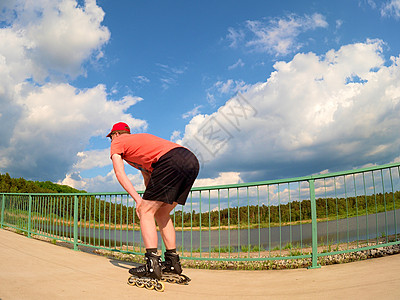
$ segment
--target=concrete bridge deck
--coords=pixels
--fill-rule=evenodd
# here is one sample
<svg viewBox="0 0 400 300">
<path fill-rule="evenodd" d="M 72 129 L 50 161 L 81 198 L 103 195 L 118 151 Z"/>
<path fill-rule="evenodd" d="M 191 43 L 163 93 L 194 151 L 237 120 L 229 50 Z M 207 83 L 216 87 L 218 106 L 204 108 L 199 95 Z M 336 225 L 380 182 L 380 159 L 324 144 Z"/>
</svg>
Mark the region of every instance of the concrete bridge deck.
<svg viewBox="0 0 400 300">
<path fill-rule="evenodd" d="M 346 264 L 328 266 L 312 270 L 302 269 L 274 271 L 223 271 L 186 269 L 185 273 L 193 279 L 187 287 L 167 283 L 163 293 L 132 287 L 126 284 L 130 264 L 87 253 L 72 250 L 34 239 L 28 238 L 0 228 L 0 300 L 27 299 L 372 299 L 400 299 L 400 255 L 391 256 Z"/>
</svg>

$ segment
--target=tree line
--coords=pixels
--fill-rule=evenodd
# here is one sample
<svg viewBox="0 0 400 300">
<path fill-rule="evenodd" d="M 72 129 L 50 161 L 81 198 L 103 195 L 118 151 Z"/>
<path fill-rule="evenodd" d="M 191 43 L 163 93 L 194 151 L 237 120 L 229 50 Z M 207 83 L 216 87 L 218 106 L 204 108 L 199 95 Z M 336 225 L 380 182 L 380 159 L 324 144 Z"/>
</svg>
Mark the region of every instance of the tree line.
<svg viewBox="0 0 400 300">
<path fill-rule="evenodd" d="M 26 180 L 23 178 L 13 178 L 7 173 L 5 174 L 0 174 L 0 193 L 81 193 L 86 191 L 81 191 L 73 188 L 69 186 L 65 185 L 56 184 L 49 181 L 42 182 L 40 181 L 34 181 Z"/>
</svg>

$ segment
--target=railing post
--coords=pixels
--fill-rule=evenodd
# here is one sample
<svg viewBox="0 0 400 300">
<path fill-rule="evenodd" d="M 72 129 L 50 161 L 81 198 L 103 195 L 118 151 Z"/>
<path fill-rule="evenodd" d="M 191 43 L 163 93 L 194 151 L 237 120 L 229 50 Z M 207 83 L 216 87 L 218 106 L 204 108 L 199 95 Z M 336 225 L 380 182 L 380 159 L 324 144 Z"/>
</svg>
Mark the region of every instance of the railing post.
<svg viewBox="0 0 400 300">
<path fill-rule="evenodd" d="M 75 194 L 74 199 L 74 230 L 73 234 L 74 242 L 74 250 L 77 251 L 78 249 L 78 206 L 78 198 Z"/>
<path fill-rule="evenodd" d="M 318 263 L 318 247 L 317 240 L 318 242 L 317 221 L 316 207 L 315 190 L 315 180 L 310 178 L 309 183 L 310 193 L 311 207 L 312 229 L 312 265 L 308 268 L 311 269 L 319 268 L 321 267 Z"/>
<path fill-rule="evenodd" d="M 161 243 L 161 259 L 164 260 L 165 260 L 165 255 L 164 255 L 166 251 L 166 248 L 163 240 Z"/>
<path fill-rule="evenodd" d="M 29 195 L 29 206 L 28 210 L 29 208 L 28 215 L 28 238 L 32 237 L 31 236 L 31 231 L 32 227 L 31 224 L 32 220 L 31 216 L 32 210 L 32 197 L 33 196 Z"/>
<path fill-rule="evenodd" d="M 1 228 L 3 228 L 4 218 L 5 202 L 5 194 L 3 194 L 2 197 L 1 215 L 1 220 L 0 218 L 1 224 Z"/>
</svg>

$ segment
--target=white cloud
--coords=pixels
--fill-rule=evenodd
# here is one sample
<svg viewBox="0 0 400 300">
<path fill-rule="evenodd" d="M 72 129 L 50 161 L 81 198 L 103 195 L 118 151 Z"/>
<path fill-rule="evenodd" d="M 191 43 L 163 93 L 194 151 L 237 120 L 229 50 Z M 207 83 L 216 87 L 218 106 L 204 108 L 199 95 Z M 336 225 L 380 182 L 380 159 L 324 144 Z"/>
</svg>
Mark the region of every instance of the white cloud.
<svg viewBox="0 0 400 300">
<path fill-rule="evenodd" d="M 202 105 L 197 105 L 199 106 L 194 107 L 191 111 L 187 112 L 182 115 L 182 118 L 185 119 L 192 117 L 198 114 L 199 114 L 199 112 L 202 107 Z"/>
<path fill-rule="evenodd" d="M 336 21 L 336 29 L 340 29 L 341 28 L 343 24 L 343 20 L 339 19 L 337 20 Z"/>
<path fill-rule="evenodd" d="M 214 84 L 214 88 L 221 94 L 232 94 L 236 93 L 240 91 L 243 91 L 248 87 L 243 80 L 234 80 L 230 79 L 224 82 L 223 81 L 219 81 Z"/>
<path fill-rule="evenodd" d="M 233 48 L 236 48 L 241 41 L 245 38 L 245 33 L 241 30 L 236 30 L 233 28 L 228 28 L 228 32 L 227 39 L 231 41 L 229 46 Z"/>
<path fill-rule="evenodd" d="M 380 9 L 380 13 L 382 17 L 386 17 L 389 18 L 393 17 L 395 19 L 399 19 L 400 17 L 400 0 L 393 0 L 379 1 L 383 3 L 379 3 L 379 8 L 376 2 L 372 0 L 362 0 L 364 1 L 359 0 L 359 5 L 361 6 L 365 3 L 371 7 L 373 9 L 381 8 Z"/>
<path fill-rule="evenodd" d="M 245 93 L 232 98 L 211 115 L 196 115 L 187 126 L 181 142 L 195 152 L 202 164 L 204 176 L 214 177 L 213 169 L 221 172 L 236 171 L 240 172 L 240 177 L 246 181 L 305 175 L 328 169 L 341 170 L 363 165 L 369 162 L 378 163 L 386 163 L 391 161 L 397 156 L 400 143 L 398 132 L 400 125 L 400 91 L 398 84 L 400 77 L 400 58 L 396 57 L 386 67 L 382 52 L 382 42 L 377 40 L 370 41 L 342 46 L 339 50 L 331 50 L 321 57 L 312 53 L 298 54 L 289 62 L 278 62 L 274 65 L 275 69 L 266 82 L 259 83 L 249 87 Z"/>
<path fill-rule="evenodd" d="M 177 130 L 175 130 L 174 132 L 173 130 L 172 136 L 171 134 L 170 140 L 176 143 L 181 139 L 181 132 Z"/>
<path fill-rule="evenodd" d="M 77 153 L 78 161 L 78 162 L 74 164 L 73 168 L 77 170 L 89 170 L 95 168 L 99 168 L 110 165 L 111 161 L 110 160 L 110 151 L 107 147 L 107 149 L 96 150 L 92 150 L 80 152 Z"/>
<path fill-rule="evenodd" d="M 167 90 L 171 85 L 175 85 L 176 83 L 176 79 L 171 77 L 167 78 L 161 78 L 160 80 L 162 84 L 163 85 L 161 85 L 164 90 Z"/>
<path fill-rule="evenodd" d="M 304 46 L 297 40 L 298 36 L 305 32 L 319 28 L 325 28 L 329 26 L 323 15 L 316 13 L 312 15 L 306 15 L 303 17 L 291 14 L 283 18 L 278 18 L 272 19 L 267 22 L 256 20 L 249 20 L 246 22 L 245 29 L 237 30 L 230 28 L 227 37 L 227 39 L 231 41 L 230 47 L 236 46 L 244 41 L 246 46 L 250 49 L 261 52 L 266 52 L 278 56 L 286 55 L 294 52 Z"/>
<path fill-rule="evenodd" d="M 373 9 L 375 9 L 377 5 L 376 4 L 374 1 L 375 0 L 359 0 L 359 6 L 362 6 L 363 4 L 363 2 L 370 6 Z"/>
<path fill-rule="evenodd" d="M 212 107 L 216 107 L 216 103 L 217 101 L 215 95 L 209 91 L 208 93 L 207 91 L 207 101 Z"/>
<path fill-rule="evenodd" d="M 187 69 L 187 67 L 186 66 L 182 67 L 171 67 L 171 66 L 159 63 L 156 63 L 156 65 L 160 67 L 165 73 L 172 74 L 184 74 Z"/>
<path fill-rule="evenodd" d="M 147 125 L 145 121 L 135 119 L 123 113 L 141 99 L 128 96 L 118 101 L 108 101 L 104 86 L 100 85 L 87 90 L 77 90 L 68 84 L 47 84 L 41 87 L 34 88 L 20 84 L 20 90 L 29 89 L 21 93 L 16 102 L 20 105 L 21 111 L 18 119 L 15 124 L 14 132 L 7 145 L 0 153 L 10 159 L 0 167 L 19 173 L 25 170 L 25 174 L 42 178 L 53 176 L 58 177 L 63 175 L 77 159 L 76 154 L 82 151 L 88 143 L 89 139 L 94 136 L 105 136 L 114 121 L 119 120 L 129 123 L 133 130 L 146 128 Z"/>
<path fill-rule="evenodd" d="M 99 59 L 102 48 L 108 40 L 110 35 L 108 29 L 101 25 L 104 13 L 94 0 L 87 1 L 80 7 L 75 0 L 57 0 L 23 1 L 18 0 L 7 3 L 7 9 L 1 10 L 1 19 L 7 21 L 0 30 L 0 103 L 2 108 L 0 134 L 0 157 L 7 158 L 0 160 L 0 169 L 16 177 L 22 176 L 28 179 L 37 179 L 56 180 L 63 177 L 79 159 L 76 154 L 84 150 L 91 137 L 105 136 L 113 123 L 120 120 L 129 123 L 133 130 L 146 128 L 147 122 L 133 118 L 125 111 L 142 99 L 137 97 L 126 96 L 116 102 L 107 99 L 106 87 L 100 84 L 92 88 L 78 89 L 67 83 L 67 79 L 84 73 L 82 66 L 86 61 Z M 89 157 L 97 152 L 86 153 L 87 157 L 77 165 L 83 167 L 89 164 Z"/>
<path fill-rule="evenodd" d="M 117 180 L 113 170 L 112 170 L 104 176 L 99 175 L 95 177 L 91 178 L 82 178 L 79 172 L 75 173 L 70 173 L 66 175 L 64 179 L 58 182 L 59 184 L 68 185 L 74 188 L 81 190 L 85 190 L 91 192 L 125 192 Z M 137 191 L 143 191 L 145 188 L 142 176 L 138 173 L 133 175 L 131 174 L 126 174 L 134 186 Z"/>
<path fill-rule="evenodd" d="M 82 62 L 92 56 L 98 58 L 102 56 L 101 51 L 101 47 L 108 41 L 110 34 L 107 28 L 101 25 L 104 15 L 103 10 L 97 6 L 94 0 L 86 1 L 85 5 L 81 7 L 77 5 L 76 1 L 70 0 L 61 0 L 55 1 L 43 0 L 41 1 L 16 1 L 15 11 L 16 17 L 12 25 L 12 30 L 18 37 L 24 41 L 24 60 L 32 63 L 34 67 L 33 72 L 34 79 L 40 82 L 46 81 L 46 76 L 68 75 L 74 77 L 81 74 L 83 71 L 81 67 Z"/>
<path fill-rule="evenodd" d="M 381 15 L 387 17 L 394 17 L 395 19 L 399 19 L 400 17 L 400 0 L 392 0 L 383 4 L 381 10 Z"/>
<path fill-rule="evenodd" d="M 141 84 L 145 84 L 150 82 L 150 78 L 149 80 L 146 76 L 140 75 L 135 77 L 134 76 L 133 81 L 138 83 Z"/>
<path fill-rule="evenodd" d="M 164 90 L 166 90 L 172 85 L 176 85 L 179 77 L 180 76 L 186 72 L 187 68 L 186 66 L 180 67 L 172 67 L 168 65 L 157 63 L 156 64 L 160 69 L 162 74 L 160 80 L 162 84 L 163 85 L 161 85 Z"/>
<path fill-rule="evenodd" d="M 240 177 L 240 173 L 238 172 L 222 172 L 218 174 L 218 177 L 212 178 L 207 178 L 197 179 L 194 184 L 195 187 L 213 186 L 220 185 L 232 184 L 241 183 L 243 182 L 241 178 Z"/>
<path fill-rule="evenodd" d="M 241 59 L 239 59 L 236 63 L 228 67 L 228 70 L 232 70 L 235 69 L 239 67 L 243 67 L 245 65 Z"/>
<path fill-rule="evenodd" d="M 229 79 L 225 81 L 217 81 L 213 86 L 208 89 L 207 90 L 207 100 L 208 102 L 212 107 L 216 107 L 219 99 L 224 99 L 224 102 L 225 101 L 227 97 L 231 97 L 235 94 L 239 92 L 243 92 L 246 91 L 249 86 L 243 81 L 241 80 L 237 80 Z"/>
</svg>

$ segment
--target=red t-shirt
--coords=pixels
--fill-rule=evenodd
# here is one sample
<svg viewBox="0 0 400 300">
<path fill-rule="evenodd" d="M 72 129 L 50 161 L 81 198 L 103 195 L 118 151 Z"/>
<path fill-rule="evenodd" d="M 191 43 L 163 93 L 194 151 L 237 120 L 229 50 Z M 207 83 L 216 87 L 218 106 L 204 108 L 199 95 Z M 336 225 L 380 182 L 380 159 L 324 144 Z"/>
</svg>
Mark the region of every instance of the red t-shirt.
<svg viewBox="0 0 400 300">
<path fill-rule="evenodd" d="M 174 148 L 181 147 L 180 145 L 147 133 L 141 133 L 139 134 L 122 134 L 116 138 L 114 138 L 111 144 L 111 158 L 113 154 L 120 154 L 125 161 L 132 166 L 142 171 L 153 172 L 152 164 L 158 161 L 160 157 Z"/>
</svg>

